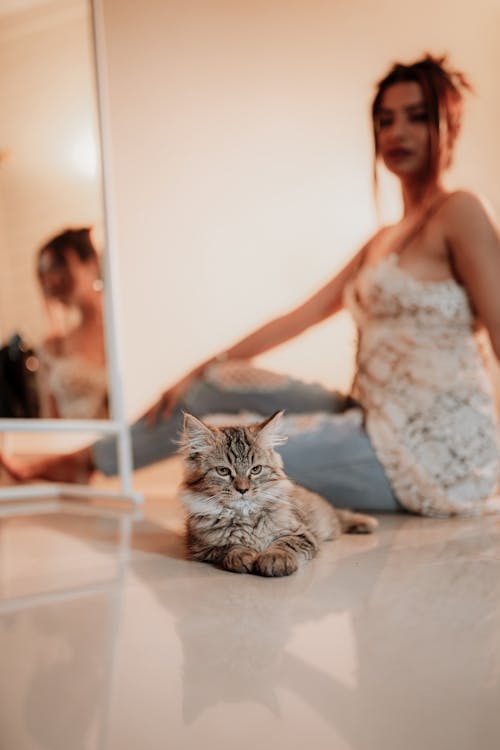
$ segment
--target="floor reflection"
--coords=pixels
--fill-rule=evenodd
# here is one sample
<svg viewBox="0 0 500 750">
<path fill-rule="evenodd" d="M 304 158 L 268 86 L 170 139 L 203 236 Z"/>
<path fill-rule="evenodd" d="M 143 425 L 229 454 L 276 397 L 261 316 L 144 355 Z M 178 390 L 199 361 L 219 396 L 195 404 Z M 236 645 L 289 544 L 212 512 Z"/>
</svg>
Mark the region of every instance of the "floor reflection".
<svg viewBox="0 0 500 750">
<path fill-rule="evenodd" d="M 10 552 L 10 558 L 0 574 L 0 652 L 3 656 L 0 683 L 0 725 L 2 729 L 2 748 L 17 750 L 39 747 L 61 750 L 105 747 L 112 686 L 130 547 L 132 525 L 138 517 L 137 511 L 118 511 L 77 502 L 44 501 L 35 503 L 4 504 L 0 509 L 0 549 L 5 562 Z M 43 538 L 49 543 L 59 566 L 65 566 L 61 542 L 72 536 L 74 585 L 56 585 L 67 578 L 63 569 L 57 577 L 23 569 L 27 558 L 37 556 L 36 550 L 15 551 L 15 541 L 24 531 L 40 545 L 44 547 Z M 75 548 L 75 536 L 84 540 L 84 550 Z M 88 555 L 88 542 L 96 549 L 93 557 Z M 13 539 L 9 539 L 9 531 L 14 531 Z M 22 594 L 16 595 L 19 588 L 24 589 Z M 25 517 L 36 512 L 37 516 Z"/>
<path fill-rule="evenodd" d="M 273 736 L 274 748 L 300 746 L 315 732 L 314 749 L 396 750 L 497 748 L 500 729 L 498 711 L 500 667 L 500 589 L 499 522 L 490 518 L 440 522 L 403 516 L 384 518 L 376 537 L 349 537 L 325 546 L 320 556 L 289 578 L 272 580 L 232 574 L 185 559 L 181 517 L 175 508 L 163 519 L 80 509 L 73 502 L 66 512 L 46 510 L 45 515 L 0 519 L 0 654 L 0 723 L 5 750 L 73 750 L 158 748 L 170 743 L 181 750 L 203 744 L 221 748 L 266 746 L 266 737 Z"/>
</svg>

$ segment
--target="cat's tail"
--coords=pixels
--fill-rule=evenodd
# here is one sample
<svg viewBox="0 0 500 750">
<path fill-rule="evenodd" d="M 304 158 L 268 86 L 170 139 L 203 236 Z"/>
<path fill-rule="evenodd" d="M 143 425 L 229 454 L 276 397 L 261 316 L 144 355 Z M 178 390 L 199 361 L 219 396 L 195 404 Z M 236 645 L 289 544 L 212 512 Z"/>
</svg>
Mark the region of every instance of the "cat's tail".
<svg viewBox="0 0 500 750">
<path fill-rule="evenodd" d="M 342 510 L 336 509 L 336 513 L 343 533 L 372 533 L 378 526 L 378 520 L 374 517 L 359 513 L 353 512 L 349 510 Z"/>
</svg>

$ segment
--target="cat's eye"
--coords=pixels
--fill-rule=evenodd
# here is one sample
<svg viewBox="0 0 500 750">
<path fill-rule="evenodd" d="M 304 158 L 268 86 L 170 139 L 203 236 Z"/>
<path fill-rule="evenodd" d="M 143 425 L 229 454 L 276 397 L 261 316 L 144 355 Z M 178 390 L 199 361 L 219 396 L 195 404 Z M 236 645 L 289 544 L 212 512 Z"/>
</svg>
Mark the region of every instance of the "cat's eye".
<svg viewBox="0 0 500 750">
<path fill-rule="evenodd" d="M 221 476 L 227 476 L 231 473 L 229 468 L 225 466 L 217 466 L 216 468 L 216 472 Z"/>
<path fill-rule="evenodd" d="M 260 465 L 256 465 L 252 467 L 250 471 L 250 474 L 255 476 L 256 475 L 260 474 L 262 470 L 262 466 Z"/>
</svg>

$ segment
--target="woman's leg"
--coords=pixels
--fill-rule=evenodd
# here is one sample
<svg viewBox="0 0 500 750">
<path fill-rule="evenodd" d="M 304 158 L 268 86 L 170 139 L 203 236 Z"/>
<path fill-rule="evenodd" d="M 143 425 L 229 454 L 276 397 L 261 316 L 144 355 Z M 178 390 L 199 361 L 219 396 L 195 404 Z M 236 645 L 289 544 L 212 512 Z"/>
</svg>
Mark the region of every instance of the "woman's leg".
<svg viewBox="0 0 500 750">
<path fill-rule="evenodd" d="M 279 410 L 292 414 L 322 411 L 332 413 L 343 411 L 347 402 L 345 397 L 316 383 L 310 384 L 271 372 L 266 383 L 266 372 L 246 365 L 241 365 L 241 376 L 224 379 L 223 372 L 219 381 L 215 370 L 209 379 L 196 380 L 169 417 L 152 426 L 145 420 L 140 420 L 131 427 L 131 437 L 134 468 L 140 468 L 169 457 L 176 453 L 182 429 L 184 410 L 201 418 L 213 413 L 236 414 L 243 412 L 252 412 L 266 417 Z M 99 441 L 92 446 L 92 459 L 96 468 L 107 475 L 114 475 L 117 471 L 116 439 L 111 437 Z"/>
<path fill-rule="evenodd" d="M 238 379 L 218 382 L 216 377 L 196 381 L 169 419 L 152 428 L 143 422 L 136 423 L 132 428 L 134 464 L 137 468 L 165 458 L 176 452 L 183 422 L 183 410 L 202 418 L 217 413 L 228 415 L 247 411 L 266 417 L 278 410 L 284 409 L 283 431 L 288 437 L 287 443 L 279 447 L 287 474 L 298 483 L 322 495 L 339 508 L 394 512 L 402 510 L 392 491 L 384 471 L 360 422 L 359 412 L 345 411 L 345 407 L 350 405 L 341 395 L 316 384 L 309 384 L 286 377 L 267 386 L 261 370 L 258 384 L 252 387 L 251 370 L 247 367 L 245 371 L 246 381 L 239 387 Z M 115 451 L 109 439 L 94 445 L 94 459 L 98 468 L 105 471 L 116 471 Z"/>
<path fill-rule="evenodd" d="M 359 411 L 350 410 L 342 414 L 329 414 L 325 412 L 286 414 L 283 420 L 283 431 L 288 437 L 288 441 L 277 449 L 283 458 L 285 471 L 291 479 L 324 497 L 337 507 L 354 509 L 359 511 L 398 512 L 403 510 L 393 493 L 384 471 L 362 426 Z M 178 408 L 172 418 L 152 429 L 139 423 L 133 427 L 135 437 L 133 441 L 135 462 L 139 465 L 162 459 L 175 452 L 182 425 L 182 409 Z M 203 387 L 190 394 L 188 410 L 200 417 L 222 411 L 229 406 L 222 396 L 210 389 L 210 393 Z M 111 441 L 102 441 L 94 447 L 109 450 Z M 249 398 L 255 411 L 256 402 L 250 394 Z M 298 393 L 290 393 L 288 404 Z M 226 422 L 230 421 L 230 414 L 226 412 Z"/>
<path fill-rule="evenodd" d="M 404 510 L 393 494 L 391 487 L 359 418 L 359 413 L 351 410 L 343 414 L 318 414 L 301 417 L 284 415 L 283 432 L 289 436 L 287 443 L 277 448 L 283 459 L 285 471 L 291 479 L 324 497 L 337 507 L 353 509 L 358 511 L 399 512 Z"/>
<path fill-rule="evenodd" d="M 403 510 L 393 494 L 382 467 L 360 422 L 359 411 L 345 411 L 350 401 L 316 384 L 309 384 L 283 377 L 281 382 L 265 388 L 261 380 L 258 388 L 231 388 L 225 383 L 203 380 L 196 381 L 169 418 L 151 427 L 143 419 L 131 427 L 134 465 L 138 468 L 169 457 L 177 451 L 183 420 L 183 410 L 201 417 L 216 413 L 232 414 L 244 411 L 267 416 L 280 409 L 286 410 L 283 428 L 289 441 L 278 449 L 283 458 L 285 470 L 290 478 L 325 497 L 339 508 L 392 512 Z M 64 481 L 84 481 L 95 468 L 109 475 L 117 472 L 116 443 L 115 438 L 107 438 L 82 451 L 42 460 L 37 466 L 5 462 L 7 469 L 21 480 L 39 477 Z"/>
<path fill-rule="evenodd" d="M 317 384 L 307 384 L 289 377 L 252 367 L 246 362 L 231 362 L 211 369 L 206 378 L 194 382 L 182 401 L 168 418 L 150 426 L 145 419 L 137 421 L 131 428 L 131 436 L 134 468 L 139 468 L 169 457 L 177 451 L 183 420 L 183 410 L 202 417 L 214 412 L 235 413 L 250 411 L 265 416 L 282 409 L 290 413 L 321 411 L 332 412 L 342 411 L 348 404 L 348 399 Z M 23 481 L 35 478 L 41 478 L 69 482 L 85 482 L 96 469 L 108 475 L 117 474 L 117 450 L 115 437 L 108 437 L 73 453 L 47 456 L 32 461 L 21 457 L 0 455 L 0 461 L 14 478 Z"/>
</svg>

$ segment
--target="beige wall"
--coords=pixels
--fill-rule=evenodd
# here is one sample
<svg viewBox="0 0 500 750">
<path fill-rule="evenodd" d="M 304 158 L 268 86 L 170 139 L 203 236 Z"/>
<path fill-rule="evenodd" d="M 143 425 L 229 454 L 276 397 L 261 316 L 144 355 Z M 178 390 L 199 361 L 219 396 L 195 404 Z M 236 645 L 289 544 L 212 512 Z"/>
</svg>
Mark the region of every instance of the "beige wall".
<svg viewBox="0 0 500 750">
<path fill-rule="evenodd" d="M 472 187 L 486 194 L 500 211 L 498 130 L 500 110 L 496 73 L 500 68 L 500 8 L 496 0 L 459 3 L 448 0 L 422 0 L 413 6 L 394 0 L 355 0 L 331 2 L 320 0 L 103 0 L 107 46 L 115 190 L 119 236 L 121 327 L 124 340 L 127 411 L 134 415 L 159 389 L 203 357 L 225 346 L 248 330 L 303 299 L 334 272 L 376 226 L 371 193 L 371 148 L 367 111 L 374 82 L 394 59 L 410 60 L 424 51 L 449 52 L 453 63 L 467 70 L 479 93 L 471 99 L 451 185 Z M 351 373 L 353 332 L 349 322 L 341 316 L 261 359 L 267 364 L 336 386 L 347 387 Z"/>
</svg>

